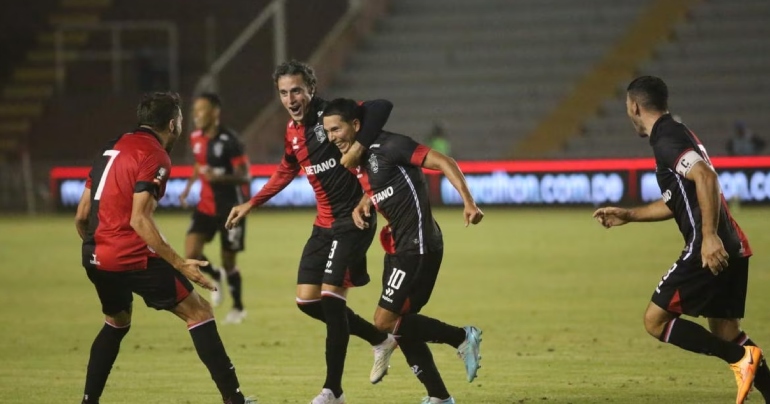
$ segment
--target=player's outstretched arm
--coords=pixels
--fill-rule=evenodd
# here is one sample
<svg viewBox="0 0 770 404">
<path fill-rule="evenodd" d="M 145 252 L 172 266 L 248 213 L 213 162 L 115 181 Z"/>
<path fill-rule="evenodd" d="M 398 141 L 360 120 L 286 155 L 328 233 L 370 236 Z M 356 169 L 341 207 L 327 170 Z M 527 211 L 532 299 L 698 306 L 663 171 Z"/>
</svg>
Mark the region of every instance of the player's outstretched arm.
<svg viewBox="0 0 770 404">
<path fill-rule="evenodd" d="M 75 223 L 76 229 L 82 241 L 85 239 L 89 222 L 89 216 L 91 205 L 91 192 L 90 188 L 86 187 L 83 192 L 79 201 L 75 217 Z"/>
<path fill-rule="evenodd" d="M 157 202 L 152 194 L 148 191 L 134 192 L 130 225 L 152 250 L 190 280 L 207 289 L 212 290 L 217 290 L 211 281 L 200 272 L 199 267 L 207 265 L 206 262 L 195 260 L 185 260 L 178 254 L 174 250 L 164 239 L 161 235 L 156 225 L 152 216 L 157 204 Z"/>
<path fill-rule="evenodd" d="M 606 207 L 597 209 L 592 215 L 604 228 L 609 228 L 623 225 L 630 222 L 652 222 L 668 220 L 672 218 L 673 214 L 664 201 L 661 199 L 646 205 L 630 209 L 615 207 Z"/>
<path fill-rule="evenodd" d="M 701 213 L 702 231 L 703 238 L 701 250 L 701 256 L 703 267 L 708 267 L 715 275 L 727 267 L 729 256 L 725 249 L 723 244 L 717 233 L 720 211 L 721 194 L 717 174 L 705 161 L 701 160 L 695 163 L 686 175 L 687 179 L 695 182 L 697 198 Z"/>
<path fill-rule="evenodd" d="M 464 203 L 464 218 L 466 227 L 470 224 L 478 224 L 483 218 L 484 214 L 476 205 L 474 199 L 469 190 L 464 176 L 459 167 L 454 159 L 434 150 L 430 150 L 423 161 L 422 166 L 426 168 L 441 171 L 454 187 L 460 194 Z"/>
<path fill-rule="evenodd" d="M 360 229 L 365 229 L 369 227 L 369 223 L 365 218 L 370 217 L 371 213 L 371 208 L 372 204 L 371 200 L 367 195 L 363 195 L 363 196 L 358 205 L 354 209 L 352 213 L 353 220 L 355 225 Z"/>
<path fill-rule="evenodd" d="M 361 127 L 356 137 L 356 141 L 351 146 L 347 153 L 342 156 L 341 163 L 345 168 L 352 168 L 359 165 L 360 158 L 364 151 L 369 148 L 377 137 L 382 131 L 389 118 L 393 105 L 390 101 L 382 99 L 362 102 L 363 116 L 361 123 Z"/>
<path fill-rule="evenodd" d="M 300 167 L 292 155 L 290 160 L 285 155 L 281 162 L 266 184 L 260 190 L 257 194 L 248 201 L 232 208 L 225 225 L 226 229 L 231 229 L 239 223 L 252 209 L 265 203 L 291 183 L 298 174 Z"/>
</svg>

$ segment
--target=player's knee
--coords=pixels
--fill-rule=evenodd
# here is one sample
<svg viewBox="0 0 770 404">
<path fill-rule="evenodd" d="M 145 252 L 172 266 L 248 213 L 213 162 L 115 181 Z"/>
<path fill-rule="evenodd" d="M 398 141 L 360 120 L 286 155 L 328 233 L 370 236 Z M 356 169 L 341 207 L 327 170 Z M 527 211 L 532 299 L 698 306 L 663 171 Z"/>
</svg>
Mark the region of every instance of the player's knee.
<svg viewBox="0 0 770 404">
<path fill-rule="evenodd" d="M 122 311 L 116 314 L 112 315 L 105 315 L 105 321 L 111 326 L 117 328 L 124 328 L 130 326 L 131 322 L 131 309 L 129 308 L 128 310 Z"/>
<path fill-rule="evenodd" d="M 214 318 L 214 314 L 213 309 L 209 302 L 204 299 L 196 294 L 195 299 L 190 306 L 190 310 L 187 310 L 186 321 L 188 325 L 192 325 L 201 323 L 209 320 Z"/>
<path fill-rule="evenodd" d="M 236 260 L 234 254 L 224 253 L 222 255 L 222 266 L 226 273 L 230 274 L 236 270 Z"/>
<path fill-rule="evenodd" d="M 376 316 L 374 320 L 374 325 L 379 331 L 384 332 L 393 332 L 397 321 L 397 319 L 393 319 L 383 316 Z"/>
<path fill-rule="evenodd" d="M 644 316 L 644 326 L 646 331 L 652 336 L 659 339 L 663 332 L 667 319 L 663 319 L 656 315 L 647 311 Z"/>
</svg>

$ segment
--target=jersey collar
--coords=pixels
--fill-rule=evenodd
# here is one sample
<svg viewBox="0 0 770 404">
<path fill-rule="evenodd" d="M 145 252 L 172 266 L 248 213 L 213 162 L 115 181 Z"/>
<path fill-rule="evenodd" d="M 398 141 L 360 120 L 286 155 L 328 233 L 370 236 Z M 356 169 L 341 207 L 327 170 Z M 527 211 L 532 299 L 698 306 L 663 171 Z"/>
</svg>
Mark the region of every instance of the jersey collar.
<svg viewBox="0 0 770 404">
<path fill-rule="evenodd" d="M 671 114 L 669 113 L 665 113 L 667 114 L 662 115 L 655 123 L 650 133 L 650 142 L 652 142 L 653 138 L 657 133 L 660 127 L 660 125 L 664 123 L 673 119 Z"/>
<path fill-rule="evenodd" d="M 152 135 L 161 145 L 162 147 L 163 143 L 159 136 L 156 132 L 149 128 L 143 127 L 138 127 L 132 132 L 135 133 L 143 133 Z"/>
</svg>

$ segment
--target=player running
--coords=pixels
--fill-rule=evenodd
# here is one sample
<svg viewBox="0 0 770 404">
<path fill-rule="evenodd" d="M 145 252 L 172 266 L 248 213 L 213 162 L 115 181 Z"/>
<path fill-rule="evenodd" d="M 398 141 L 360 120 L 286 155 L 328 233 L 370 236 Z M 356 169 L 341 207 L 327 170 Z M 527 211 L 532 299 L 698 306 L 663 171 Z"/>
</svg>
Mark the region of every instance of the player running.
<svg viewBox="0 0 770 404">
<path fill-rule="evenodd" d="M 215 307 L 220 305 L 224 297 L 220 290 L 225 274 L 234 305 L 223 322 L 235 324 L 241 323 L 247 315 L 242 301 L 242 277 L 236 265 L 237 254 L 245 248 L 245 219 L 229 230 L 225 228 L 226 217 L 232 207 L 242 203 L 248 199 L 250 178 L 248 160 L 244 152 L 244 147 L 235 133 L 219 123 L 222 105 L 220 98 L 214 93 L 203 93 L 194 100 L 193 117 L 196 129 L 190 136 L 190 142 L 195 159 L 194 170 L 179 198 L 182 206 L 187 207 L 187 198 L 194 182 L 199 179 L 201 184 L 200 199 L 192 216 L 192 221 L 185 240 L 185 253 L 187 258 L 209 261 L 203 253 L 204 245 L 212 240 L 215 234 L 219 233 L 222 265 L 224 271 L 209 264 L 201 267 L 201 271 L 211 276 L 215 281 L 216 290 L 211 292 L 212 303 Z"/>
<path fill-rule="evenodd" d="M 403 135 L 381 132 L 362 157 L 362 165 L 353 169 L 366 193 L 353 213 L 353 219 L 360 229 L 370 228 L 370 209 L 372 205 L 390 222 L 382 229 L 381 240 L 386 252 L 380 300 L 375 313 L 375 326 L 382 331 L 398 335 L 398 342 L 412 370 L 427 390 L 428 396 L 423 399 L 423 404 L 450 404 L 455 402 L 447 390 L 435 364 L 427 342 L 437 342 L 452 345 L 464 361 L 469 383 L 476 377 L 480 359 L 481 330 L 473 326 L 457 327 L 417 313 L 428 303 L 436 281 L 443 256 L 443 235 L 432 214 L 422 167 L 441 171 L 458 191 L 463 199 L 465 225 L 480 223 L 484 214 L 476 205 L 462 173 L 454 160 Z M 324 110 L 323 123 L 331 141 L 345 154 L 351 146 L 361 134 L 363 110 L 354 100 L 337 99 L 330 102 Z"/>
<path fill-rule="evenodd" d="M 606 228 L 623 225 L 629 222 L 654 222 L 674 218 L 684 238 L 685 245 L 681 255 L 659 282 L 644 315 L 644 322 L 647 332 L 662 341 L 692 352 L 715 356 L 727 362 L 733 370 L 738 388 L 736 403 L 743 404 L 754 382 L 766 401 L 770 400 L 770 374 L 761 350 L 740 328 L 740 319 L 744 316 L 748 277 L 749 258 L 752 253 L 746 237 L 732 216 L 721 193 L 717 175 L 701 142 L 689 128 L 673 119 L 668 110 L 668 88 L 659 77 L 643 76 L 632 81 L 627 88 L 627 112 L 637 134 L 648 138 L 656 160 L 656 176 L 663 198 L 648 205 L 631 209 L 608 207 L 596 210 L 593 216 Z M 693 322 L 681 318 L 681 314 L 707 317 L 710 331 Z"/>
<path fill-rule="evenodd" d="M 155 93 L 144 97 L 138 108 L 138 128 L 109 142 L 92 167 L 76 212 L 76 228 L 82 240 L 82 263 L 99 297 L 106 322 L 92 344 L 82 404 L 98 403 L 119 350 L 121 341 L 128 332 L 131 324 L 133 292 L 142 297 L 148 307 L 172 312 L 186 322 L 198 355 L 209 371 L 226 404 L 255 403 L 241 393 L 236 373 L 219 336 L 211 306 L 192 288 L 191 280 L 210 290 L 215 288 L 198 269 L 207 262 L 181 258 L 165 240 L 154 222 L 153 215 L 158 200 L 163 197 L 171 166 L 168 154 L 181 133 L 182 117 L 178 95 L 171 93 Z"/>
<path fill-rule="evenodd" d="M 311 235 L 304 248 L 299 266 L 296 301 L 299 309 L 309 316 L 326 323 L 327 330 L 326 347 L 327 376 L 321 392 L 310 404 L 345 404 L 345 398 L 341 384 L 349 336 L 354 335 L 366 340 L 374 347 L 375 361 L 370 377 L 372 383 L 378 383 L 387 372 L 390 357 L 397 344 L 393 337 L 377 329 L 346 306 L 346 298 L 349 287 L 366 285 L 369 281 L 367 270 L 366 253 L 374 237 L 376 222 L 374 217 L 368 219 L 371 228 L 359 229 L 354 224 L 351 215 L 363 192 L 355 177 L 340 164 L 341 152 L 328 140 L 320 118 L 328 102 L 315 95 L 316 79 L 312 67 L 296 61 L 280 64 L 274 72 L 273 79 L 283 105 L 290 115 L 285 136 L 285 153 L 280 165 L 264 187 L 248 202 L 233 208 L 227 222 L 228 227 L 237 225 L 252 209 L 265 203 L 287 186 L 303 169 L 315 192 L 318 212 Z M 392 103 L 382 100 L 364 102 L 362 108 L 366 113 L 360 140 L 366 148 L 385 124 L 392 108 Z"/>
</svg>

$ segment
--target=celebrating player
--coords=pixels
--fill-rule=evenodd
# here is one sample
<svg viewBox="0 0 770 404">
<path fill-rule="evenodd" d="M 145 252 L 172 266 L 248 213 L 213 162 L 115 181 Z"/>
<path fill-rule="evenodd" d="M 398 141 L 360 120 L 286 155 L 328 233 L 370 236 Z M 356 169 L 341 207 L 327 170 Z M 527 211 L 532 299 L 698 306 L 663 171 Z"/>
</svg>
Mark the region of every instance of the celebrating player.
<svg viewBox="0 0 770 404">
<path fill-rule="evenodd" d="M 171 93 L 155 93 L 144 97 L 137 110 L 139 128 L 110 141 L 92 167 L 76 212 L 76 228 L 82 240 L 82 262 L 100 300 L 106 323 L 94 341 L 90 352 L 83 403 L 98 403 L 124 336 L 128 333 L 131 322 L 133 293 L 141 296 L 149 307 L 172 312 L 186 322 L 198 355 L 209 371 L 226 404 L 253 403 L 241 393 L 236 373 L 219 336 L 211 306 L 197 294 L 189 279 L 212 291 L 215 287 L 198 269 L 207 262 L 181 258 L 165 240 L 154 222 L 153 215 L 158 200 L 163 197 L 171 166 L 168 153 L 181 133 L 182 117 L 178 95 Z"/>
<path fill-rule="evenodd" d="M 464 202 L 464 225 L 480 223 L 484 215 L 476 205 L 462 173 L 454 160 L 403 135 L 381 132 L 362 157 L 363 164 L 354 170 L 366 193 L 353 213 L 355 224 L 362 229 L 370 228 L 370 208 L 373 204 L 390 222 L 381 232 L 381 240 L 386 252 L 380 301 L 375 313 L 375 326 L 382 331 L 398 335 L 399 345 L 416 376 L 426 387 L 429 396 L 424 399 L 423 404 L 449 404 L 455 402 L 447 390 L 435 364 L 427 342 L 445 343 L 457 348 L 458 355 L 464 360 L 469 383 L 475 378 L 479 367 L 481 331 L 473 326 L 457 327 L 417 313 L 428 303 L 435 284 L 443 256 L 443 236 L 437 223 L 433 218 L 422 167 L 441 171 L 461 195 Z M 347 152 L 360 135 L 362 127 L 362 109 L 354 100 L 337 99 L 330 102 L 324 110 L 323 124 L 331 140 L 343 153 Z"/>
<path fill-rule="evenodd" d="M 196 179 L 200 179 L 201 185 L 200 200 L 192 216 L 192 222 L 185 240 L 185 253 L 187 258 L 209 261 L 203 254 L 204 244 L 210 242 L 216 233 L 220 234 L 221 255 L 222 265 L 227 277 L 227 282 L 233 301 L 232 309 L 225 318 L 225 323 L 241 323 L 246 315 L 242 299 L 242 277 L 236 265 L 236 255 L 245 248 L 245 220 L 230 229 L 225 228 L 226 217 L 232 207 L 248 199 L 250 178 L 247 158 L 242 144 L 235 133 L 220 124 L 221 100 L 216 94 L 204 93 L 196 98 L 193 109 L 193 117 L 196 129 L 191 135 L 190 141 L 195 160 L 194 170 L 180 197 L 180 202 L 185 208 L 190 190 Z M 224 295 L 220 292 L 223 275 L 221 270 L 213 268 L 211 263 L 201 267 L 201 271 L 211 276 L 215 281 L 216 290 L 211 293 L 212 303 L 215 307 L 221 304 Z"/>
<path fill-rule="evenodd" d="M 347 288 L 368 284 L 366 252 L 373 239 L 376 225 L 374 216 L 368 219 L 370 228 L 360 230 L 354 225 L 351 215 L 363 192 L 355 177 L 340 164 L 341 153 L 327 138 L 321 120 L 327 102 L 315 95 L 316 79 L 311 66 L 291 60 L 278 66 L 273 76 L 281 101 L 290 116 L 285 135 L 285 154 L 276 171 L 262 189 L 248 202 L 233 208 L 227 223 L 228 227 L 237 225 L 252 209 L 265 203 L 284 188 L 298 175 L 300 168 L 304 170 L 315 192 L 318 212 L 311 235 L 304 248 L 299 266 L 296 299 L 299 309 L 309 316 L 325 322 L 327 327 L 326 350 L 327 376 L 321 393 L 313 399 L 312 404 L 345 404 L 341 383 L 349 335 L 359 336 L 374 346 L 375 362 L 369 379 L 373 383 L 379 382 L 386 373 L 390 357 L 397 344 L 393 337 L 377 329 L 346 306 Z M 385 124 L 392 108 L 392 103 L 382 100 L 364 102 L 362 108 L 366 113 L 360 140 L 366 148 Z"/>
<path fill-rule="evenodd" d="M 609 207 L 598 209 L 593 216 L 606 228 L 623 225 L 629 222 L 654 222 L 674 218 L 686 242 L 682 254 L 659 282 L 644 315 L 644 322 L 647 332 L 662 341 L 692 352 L 715 356 L 727 362 L 734 372 L 738 388 L 736 403 L 743 403 L 754 383 L 766 400 L 770 400 L 770 373 L 759 348 L 740 328 L 740 319 L 744 316 L 748 277 L 749 258 L 752 254 L 748 241 L 731 214 L 721 193 L 717 175 L 701 142 L 685 125 L 676 122 L 668 112 L 668 88 L 659 77 L 643 76 L 632 81 L 627 88 L 627 112 L 636 131 L 641 137 L 648 137 L 656 160 L 656 176 L 663 198 L 648 205 L 632 209 Z M 682 314 L 707 317 L 711 332 L 691 321 L 681 318 Z"/>
</svg>

